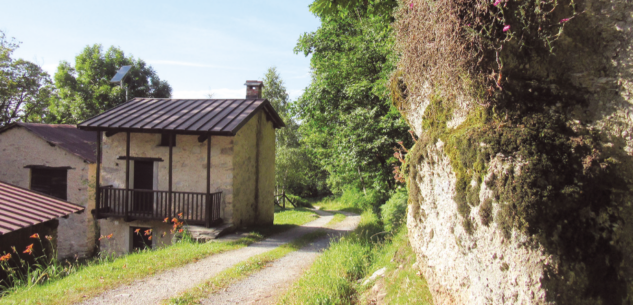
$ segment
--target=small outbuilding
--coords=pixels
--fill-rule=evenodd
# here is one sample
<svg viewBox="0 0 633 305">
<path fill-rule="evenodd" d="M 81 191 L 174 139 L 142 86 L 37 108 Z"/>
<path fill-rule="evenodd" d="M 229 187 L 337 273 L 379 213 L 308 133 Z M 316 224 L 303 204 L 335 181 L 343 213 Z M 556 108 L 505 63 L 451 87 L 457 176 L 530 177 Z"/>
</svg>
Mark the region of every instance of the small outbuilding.
<svg viewBox="0 0 633 305">
<path fill-rule="evenodd" d="M 275 129 L 283 127 L 283 122 L 268 100 L 261 98 L 262 81 L 247 81 L 247 99 L 173 99 L 135 98 L 78 125 L 79 129 L 98 132 L 96 180 L 97 185 L 95 214 L 100 220 L 101 235 L 114 234 L 101 248 L 114 252 L 123 253 L 148 247 L 154 247 L 171 243 L 172 235 L 170 223 L 164 223 L 175 217 L 187 224 L 210 227 L 225 223 L 236 227 L 272 224 L 274 215 Z"/>
<path fill-rule="evenodd" d="M 17 186 L 51 196 L 83 207 L 89 211 L 94 209 L 96 164 L 96 148 L 97 132 L 78 130 L 75 125 L 23 123 L 19 122 L 0 128 L 0 180 Z M 93 216 L 89 212 L 58 219 L 59 225 L 57 229 L 57 253 L 59 258 L 89 257 L 93 254 L 98 236 L 98 229 Z"/>
</svg>

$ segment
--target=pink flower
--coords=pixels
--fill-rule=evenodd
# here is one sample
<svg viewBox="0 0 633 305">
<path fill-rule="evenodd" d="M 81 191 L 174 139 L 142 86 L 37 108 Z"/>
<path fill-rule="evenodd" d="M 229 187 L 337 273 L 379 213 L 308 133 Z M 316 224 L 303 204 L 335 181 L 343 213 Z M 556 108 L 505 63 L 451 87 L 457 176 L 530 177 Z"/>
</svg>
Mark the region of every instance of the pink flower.
<svg viewBox="0 0 633 305">
<path fill-rule="evenodd" d="M 410 3 L 410 9 L 413 9 L 413 3 Z"/>
<path fill-rule="evenodd" d="M 498 6 L 501 2 L 501 0 L 496 0 L 493 5 L 496 6 Z"/>
<path fill-rule="evenodd" d="M 507 25 L 503 27 L 503 32 L 505 32 L 509 30 L 511 26 L 509 25 Z"/>
<path fill-rule="evenodd" d="M 570 18 L 565 18 L 563 19 L 562 20 L 561 18 L 560 23 L 564 23 L 572 19 Z"/>
</svg>

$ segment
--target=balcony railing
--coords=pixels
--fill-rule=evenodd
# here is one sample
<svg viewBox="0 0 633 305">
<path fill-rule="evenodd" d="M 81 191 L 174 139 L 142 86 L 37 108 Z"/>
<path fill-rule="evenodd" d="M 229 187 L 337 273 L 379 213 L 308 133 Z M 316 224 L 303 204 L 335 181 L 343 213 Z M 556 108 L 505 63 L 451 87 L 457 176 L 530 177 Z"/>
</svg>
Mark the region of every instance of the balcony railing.
<svg viewBox="0 0 633 305">
<path fill-rule="evenodd" d="M 221 192 L 208 194 L 204 193 L 186 192 L 171 192 L 171 201 L 169 191 L 142 190 L 134 189 L 129 190 L 109 187 L 100 187 L 100 205 L 98 208 L 98 217 L 122 217 L 127 219 L 150 220 L 163 220 L 166 218 L 171 219 L 182 213 L 181 219 L 187 224 L 210 226 L 220 221 L 220 214 Z"/>
</svg>

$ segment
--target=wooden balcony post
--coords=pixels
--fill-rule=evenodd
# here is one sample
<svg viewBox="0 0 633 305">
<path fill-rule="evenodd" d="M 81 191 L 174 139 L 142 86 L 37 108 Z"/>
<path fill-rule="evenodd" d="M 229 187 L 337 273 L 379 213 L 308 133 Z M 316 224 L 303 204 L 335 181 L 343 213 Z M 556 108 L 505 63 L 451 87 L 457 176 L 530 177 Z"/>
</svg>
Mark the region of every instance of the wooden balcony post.
<svg viewBox="0 0 633 305">
<path fill-rule="evenodd" d="M 211 167 L 211 136 L 209 135 L 207 142 L 207 172 L 206 195 L 206 213 L 205 218 L 206 222 L 206 226 L 208 229 L 211 225 L 211 218 L 213 214 L 211 210 L 212 208 L 210 191 L 211 175 L 210 177 Z"/>
<path fill-rule="evenodd" d="M 100 187 L 100 174 L 101 152 L 101 147 L 102 135 L 101 131 L 97 131 L 97 151 L 96 170 L 95 193 L 96 197 L 95 198 L 95 212 L 94 214 L 96 219 L 99 219 L 99 212 L 101 208 Z"/>
<path fill-rule="evenodd" d="M 130 166 L 129 162 L 130 158 L 130 132 L 126 132 L 126 181 L 125 202 L 125 208 L 124 219 L 125 221 L 129 221 L 129 215 L 128 217 L 130 195 L 129 188 L 129 180 L 130 172 L 129 174 Z"/>
<path fill-rule="evenodd" d="M 168 168 L 169 166 L 168 175 L 168 217 L 171 218 L 172 216 L 172 188 L 173 166 L 173 139 L 174 135 L 173 134 L 169 134 L 169 161 Z"/>
</svg>

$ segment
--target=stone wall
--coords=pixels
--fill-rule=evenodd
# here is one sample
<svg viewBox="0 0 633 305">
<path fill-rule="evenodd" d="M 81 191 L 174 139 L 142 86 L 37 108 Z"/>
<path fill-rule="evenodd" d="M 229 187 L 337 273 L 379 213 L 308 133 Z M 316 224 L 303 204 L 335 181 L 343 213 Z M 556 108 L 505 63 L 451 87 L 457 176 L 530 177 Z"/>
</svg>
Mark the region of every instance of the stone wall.
<svg viewBox="0 0 633 305">
<path fill-rule="evenodd" d="M 235 203 L 232 223 L 238 226 L 272 224 L 274 213 L 275 133 L 272 123 L 266 119 L 264 112 L 260 111 L 242 127 L 235 137 L 234 171 L 235 169 L 234 185 Z"/>
<path fill-rule="evenodd" d="M 59 221 L 57 246 L 59 258 L 87 257 L 93 253 L 97 231 L 94 220 L 90 212 L 95 207 L 94 194 L 94 175 L 97 165 L 87 163 L 82 159 L 61 148 L 49 145 L 46 141 L 21 127 L 15 127 L 0 134 L 0 180 L 25 188 L 30 188 L 30 169 L 23 167 L 27 165 L 43 165 L 53 167 L 64 167 L 69 166 L 73 169 L 67 171 L 67 201 L 86 207 L 82 214 L 72 214 L 66 219 L 60 217 Z"/>
<path fill-rule="evenodd" d="M 138 227 L 147 228 L 152 230 L 152 248 L 160 248 L 172 244 L 172 239 L 174 235 L 171 232 L 172 227 L 169 223 L 165 223 L 161 221 L 134 221 L 126 222 L 121 219 L 111 218 L 99 220 L 101 232 L 103 236 L 100 241 L 100 250 L 106 254 L 123 255 L 130 252 L 132 248 L 132 234 L 137 234 L 132 231 L 132 227 Z M 106 237 L 112 234 L 111 238 Z"/>
<path fill-rule="evenodd" d="M 206 193 L 207 142 L 198 143 L 198 136 L 192 135 L 176 135 L 176 144 L 173 148 L 173 183 L 172 187 L 173 191 L 182 191 Z M 222 192 L 221 218 L 231 219 L 232 211 L 231 204 L 233 200 L 233 137 L 213 136 L 211 148 L 211 192 Z M 130 133 L 130 157 L 160 158 L 164 161 L 155 161 L 155 176 L 157 176 L 157 184 L 154 189 L 167 191 L 169 179 L 169 147 L 159 146 L 161 134 L 139 133 Z M 117 159 L 126 155 L 126 133 L 118 133 L 110 137 L 103 137 L 103 150 L 101 185 L 111 185 L 116 188 L 125 188 L 125 179 L 126 161 Z M 134 161 L 130 161 L 130 167 L 132 171 Z"/>
</svg>

